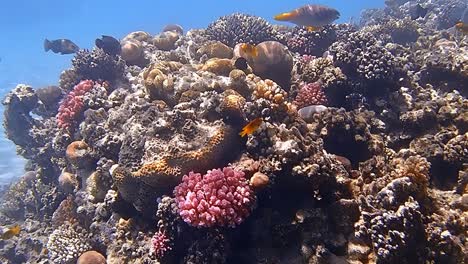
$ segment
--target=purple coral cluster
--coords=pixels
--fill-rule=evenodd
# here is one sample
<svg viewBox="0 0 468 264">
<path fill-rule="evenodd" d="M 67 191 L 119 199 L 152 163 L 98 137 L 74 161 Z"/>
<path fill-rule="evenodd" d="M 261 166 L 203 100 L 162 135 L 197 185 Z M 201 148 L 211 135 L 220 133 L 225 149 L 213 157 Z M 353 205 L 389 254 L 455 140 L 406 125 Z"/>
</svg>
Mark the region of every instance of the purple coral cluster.
<svg viewBox="0 0 468 264">
<path fill-rule="evenodd" d="M 162 258 L 166 253 L 167 252 L 171 250 L 172 248 L 169 243 L 170 243 L 170 239 L 169 238 L 166 234 L 166 232 L 159 230 L 159 231 L 155 233 L 151 240 L 152 246 L 152 251 L 157 258 Z"/>
<path fill-rule="evenodd" d="M 58 110 L 57 119 L 58 127 L 68 129 L 76 122 L 76 119 L 81 112 L 83 107 L 83 102 L 82 97 L 94 87 L 94 82 L 90 80 L 84 80 L 77 84 L 74 88 L 66 97 L 61 103 Z"/>
<path fill-rule="evenodd" d="M 294 102 L 297 106 L 299 108 L 301 108 L 306 107 L 312 105 L 326 105 L 328 101 L 320 83 L 321 82 L 315 82 L 313 83 L 303 83 L 300 88 Z"/>
<path fill-rule="evenodd" d="M 193 226 L 198 227 L 228 226 L 233 227 L 241 223 L 250 213 L 255 197 L 246 180 L 243 172 L 237 171 L 230 167 L 226 167 L 222 169 L 214 169 L 209 171 L 203 176 L 199 173 L 191 172 L 183 177 L 182 183 L 177 186 L 174 191 L 179 210 L 180 215 L 184 221 Z"/>
</svg>

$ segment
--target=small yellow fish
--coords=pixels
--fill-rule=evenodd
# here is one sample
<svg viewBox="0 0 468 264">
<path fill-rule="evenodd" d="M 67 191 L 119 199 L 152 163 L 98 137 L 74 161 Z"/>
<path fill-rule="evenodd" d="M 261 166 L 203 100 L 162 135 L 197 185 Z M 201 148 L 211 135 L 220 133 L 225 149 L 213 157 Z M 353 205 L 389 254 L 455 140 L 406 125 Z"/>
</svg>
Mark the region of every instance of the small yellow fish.
<svg viewBox="0 0 468 264">
<path fill-rule="evenodd" d="M 242 130 L 239 134 L 242 137 L 249 135 L 253 133 L 259 128 L 263 121 L 261 117 L 257 118 L 256 118 L 248 123 L 248 124 L 244 126 Z"/>
<path fill-rule="evenodd" d="M 468 34 L 468 23 L 465 23 L 461 21 L 460 21 L 455 24 L 455 28 L 464 34 Z"/>
<path fill-rule="evenodd" d="M 251 44 L 246 43 L 242 43 L 240 46 L 241 51 L 252 57 L 257 57 L 258 55 L 258 51 L 257 47 Z"/>
<path fill-rule="evenodd" d="M 9 228 L 4 232 L 0 235 L 0 237 L 2 240 L 6 240 L 18 235 L 20 233 L 21 229 L 19 225 L 17 224 Z"/>
</svg>

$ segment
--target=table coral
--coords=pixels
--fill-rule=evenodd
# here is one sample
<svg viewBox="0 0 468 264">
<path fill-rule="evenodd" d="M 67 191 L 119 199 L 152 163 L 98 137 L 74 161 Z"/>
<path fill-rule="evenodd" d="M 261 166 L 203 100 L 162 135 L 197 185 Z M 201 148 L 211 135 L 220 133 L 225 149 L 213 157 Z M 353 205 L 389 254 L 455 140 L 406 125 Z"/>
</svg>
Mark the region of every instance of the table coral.
<svg viewBox="0 0 468 264">
<path fill-rule="evenodd" d="M 278 39 L 278 33 L 273 28 L 265 19 L 254 16 L 237 13 L 230 15 L 221 17 L 217 20 L 208 25 L 206 32 L 210 39 L 219 41 L 233 48 L 237 43 L 244 43 L 257 44 L 263 41 L 274 40 Z"/>
</svg>

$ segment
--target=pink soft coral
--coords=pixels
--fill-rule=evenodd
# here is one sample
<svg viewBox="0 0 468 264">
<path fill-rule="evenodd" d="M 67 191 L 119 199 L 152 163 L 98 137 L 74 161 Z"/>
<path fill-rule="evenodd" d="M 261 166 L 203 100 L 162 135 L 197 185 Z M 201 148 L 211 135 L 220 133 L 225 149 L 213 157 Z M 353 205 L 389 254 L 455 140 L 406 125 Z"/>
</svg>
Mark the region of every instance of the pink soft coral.
<svg viewBox="0 0 468 264">
<path fill-rule="evenodd" d="M 61 103 L 58 110 L 57 119 L 58 126 L 61 128 L 70 129 L 76 121 L 78 117 L 81 113 L 84 105 L 82 97 L 89 91 L 93 88 L 94 84 L 92 80 L 84 80 L 77 84 Z"/>
<path fill-rule="evenodd" d="M 298 108 L 302 108 L 305 107 L 312 105 L 326 105 L 328 101 L 320 83 L 319 82 L 316 82 L 312 83 L 302 83 L 294 102 L 297 106 Z"/>
<path fill-rule="evenodd" d="M 158 259 L 163 257 L 167 251 L 171 250 L 172 248 L 170 245 L 170 240 L 166 234 L 166 232 L 160 230 L 156 232 L 152 238 L 151 243 L 152 243 L 152 247 L 151 249 L 153 253 Z"/>
<path fill-rule="evenodd" d="M 184 221 L 193 226 L 198 227 L 227 226 L 233 227 L 239 224 L 249 215 L 253 205 L 255 197 L 246 180 L 243 172 L 237 171 L 230 167 L 226 167 L 222 170 L 216 169 L 207 172 L 207 174 L 202 176 L 201 174 L 192 172 L 184 176 L 182 182 L 175 188 L 174 193 L 178 206 L 180 215 Z"/>
</svg>

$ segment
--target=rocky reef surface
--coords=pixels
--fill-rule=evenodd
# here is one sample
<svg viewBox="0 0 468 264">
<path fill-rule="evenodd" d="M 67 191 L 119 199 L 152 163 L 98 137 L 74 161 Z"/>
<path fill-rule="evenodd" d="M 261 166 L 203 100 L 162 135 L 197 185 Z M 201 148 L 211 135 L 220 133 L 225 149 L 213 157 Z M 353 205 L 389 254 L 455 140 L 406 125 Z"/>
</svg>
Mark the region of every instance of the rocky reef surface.
<svg viewBox="0 0 468 264">
<path fill-rule="evenodd" d="M 366 11 L 361 26 L 346 24 L 332 25 L 312 33 L 301 27 L 286 28 L 272 25 L 262 18 L 243 14 L 233 14 L 219 18 L 206 28 L 183 32 L 180 27 L 170 26 L 155 36 L 143 31 L 131 32 L 121 42 L 121 55 L 109 55 L 99 48 L 79 51 L 72 61 L 73 67 L 63 72 L 58 86 L 35 89 L 27 85 L 18 85 L 4 99 L 4 125 L 7 137 L 17 145 L 18 153 L 28 160 L 25 175 L 5 192 L 0 208 L 0 223 L 5 230 L 17 223 L 22 229 L 18 235 L 0 241 L 0 263 L 370 263 L 467 263 L 468 155 L 468 38 L 451 29 L 464 1 L 448 1 L 386 1 L 386 9 Z M 426 16 L 412 20 L 407 16 L 416 2 L 431 6 Z M 238 134 L 248 122 L 261 117 L 261 125 L 251 134 L 243 138 Z M 259 55 L 242 54 L 240 43 L 255 44 Z"/>
</svg>

